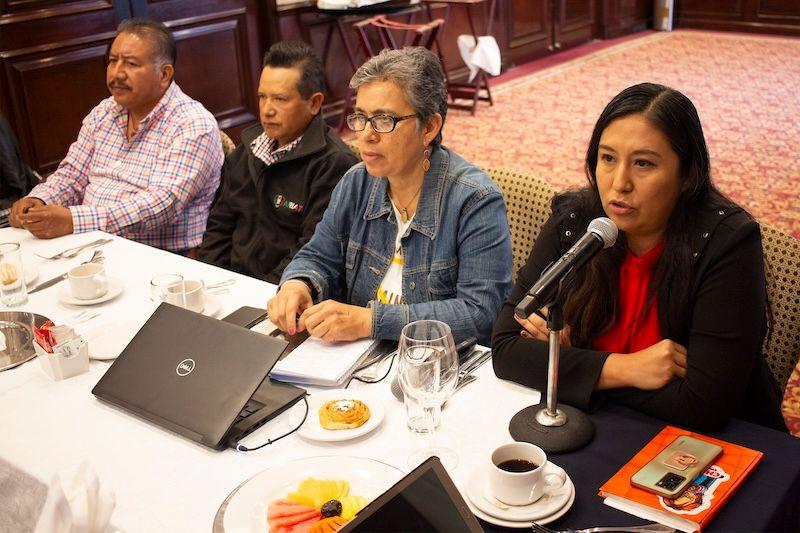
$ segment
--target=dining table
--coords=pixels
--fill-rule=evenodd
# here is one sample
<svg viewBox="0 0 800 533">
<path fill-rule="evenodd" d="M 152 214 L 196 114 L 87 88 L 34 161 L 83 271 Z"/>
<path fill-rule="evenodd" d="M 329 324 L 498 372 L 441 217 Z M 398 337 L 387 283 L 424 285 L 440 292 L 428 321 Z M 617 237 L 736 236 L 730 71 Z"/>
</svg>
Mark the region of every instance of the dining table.
<svg viewBox="0 0 800 533">
<path fill-rule="evenodd" d="M 31 531 L 51 481 L 56 474 L 86 463 L 96 472 L 101 484 L 114 492 L 116 505 L 110 520 L 115 529 L 128 532 L 221 531 L 228 496 L 247 480 L 268 469 L 284 466 L 295 460 L 325 456 L 367 458 L 409 472 L 409 452 L 424 445 L 427 437 L 408 431 L 404 405 L 391 393 L 391 379 L 397 365 L 388 370 L 388 377 L 377 383 L 352 382 L 348 387 L 382 405 L 385 417 L 373 431 L 353 439 L 329 442 L 306 439 L 296 433 L 255 451 L 212 450 L 96 399 L 90 391 L 114 361 L 105 357 L 91 360 L 88 372 L 54 382 L 35 359 L 0 373 L 0 490 L 8 494 L 0 497 L 0 531 Z M 112 239 L 101 247 L 108 278 L 121 284 L 123 290 L 115 297 L 88 307 L 67 302 L 68 280 L 30 294 L 27 303 L 13 310 L 32 311 L 58 323 L 74 323 L 74 330 L 86 337 L 92 357 L 92 332 L 119 329 L 125 341 L 143 325 L 159 305 L 150 298 L 149 281 L 159 274 L 177 274 L 212 285 L 223 283 L 224 289 L 208 297 L 203 313 L 220 319 L 244 306 L 264 308 L 277 289 L 272 284 L 103 232 L 77 234 L 41 241 L 22 229 L 0 228 L 0 242 L 19 242 L 31 289 L 89 259 L 95 249 L 89 249 L 70 259 L 44 260 L 63 249 L 104 238 Z M 800 530 L 800 439 L 742 421 L 735 420 L 713 436 L 764 451 L 763 460 L 707 530 Z M 595 439 L 583 450 L 549 457 L 565 469 L 575 486 L 575 502 L 565 515 L 551 524 L 555 529 L 641 524 L 645 521 L 604 505 L 596 490 L 667 423 L 619 406 L 608 406 L 590 416 L 596 427 Z M 458 463 L 447 471 L 461 492 L 477 470 L 488 468 L 492 449 L 511 441 L 507 423 L 518 410 L 540 401 L 540 392 L 495 377 L 490 362 L 475 370 L 476 381 L 453 394 L 443 410 L 436 439 L 457 451 Z M 248 435 L 242 443 L 250 449 L 293 429 L 292 413 L 288 410 Z M 17 502 L 10 513 L 2 504 L 12 492 Z M 482 522 L 488 532 L 504 528 Z M 312 396 L 325 390 L 306 386 Z"/>
</svg>

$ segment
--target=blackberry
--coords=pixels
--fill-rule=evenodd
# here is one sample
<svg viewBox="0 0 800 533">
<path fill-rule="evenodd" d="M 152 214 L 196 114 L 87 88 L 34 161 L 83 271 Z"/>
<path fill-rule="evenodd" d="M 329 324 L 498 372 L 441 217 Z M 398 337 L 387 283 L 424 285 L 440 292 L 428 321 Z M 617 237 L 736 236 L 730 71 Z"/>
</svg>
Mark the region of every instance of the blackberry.
<svg viewBox="0 0 800 533">
<path fill-rule="evenodd" d="M 330 500 L 323 504 L 321 508 L 321 513 L 324 518 L 327 518 L 336 516 L 340 516 L 342 511 L 342 505 L 340 501 L 333 499 L 335 500 Z"/>
</svg>

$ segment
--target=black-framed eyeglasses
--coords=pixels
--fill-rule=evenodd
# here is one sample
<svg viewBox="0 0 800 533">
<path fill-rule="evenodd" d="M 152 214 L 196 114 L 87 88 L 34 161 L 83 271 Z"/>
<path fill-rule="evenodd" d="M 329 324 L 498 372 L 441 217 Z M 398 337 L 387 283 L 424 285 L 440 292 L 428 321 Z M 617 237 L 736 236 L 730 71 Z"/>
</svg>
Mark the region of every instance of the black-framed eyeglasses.
<svg viewBox="0 0 800 533">
<path fill-rule="evenodd" d="M 353 131 L 359 132 L 365 129 L 367 122 L 369 122 L 375 132 L 382 133 L 390 133 L 394 130 L 398 122 L 418 116 L 418 113 L 402 116 L 393 116 L 386 114 L 378 114 L 368 117 L 361 113 L 354 113 L 347 116 L 347 126 Z"/>
</svg>

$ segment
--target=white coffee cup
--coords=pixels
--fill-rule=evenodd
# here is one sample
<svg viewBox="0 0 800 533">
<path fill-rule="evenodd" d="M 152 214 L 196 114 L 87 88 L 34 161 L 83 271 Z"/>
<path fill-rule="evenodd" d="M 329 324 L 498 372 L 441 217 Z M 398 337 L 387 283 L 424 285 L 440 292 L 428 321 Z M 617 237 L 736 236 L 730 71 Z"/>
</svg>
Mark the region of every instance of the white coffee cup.
<svg viewBox="0 0 800 533">
<path fill-rule="evenodd" d="M 504 504 L 517 506 L 528 505 L 540 499 L 544 493 L 556 490 L 566 483 L 566 472 L 559 467 L 547 461 L 547 456 L 541 448 L 532 444 L 523 442 L 516 442 L 499 446 L 492 453 L 489 468 L 489 487 L 491 495 Z M 500 467 L 510 468 L 514 466 L 524 467 L 527 462 L 530 468 L 520 468 L 524 471 L 510 471 Z M 516 465 L 508 464 L 516 461 Z"/>
<path fill-rule="evenodd" d="M 199 280 L 185 280 L 181 283 L 177 283 L 168 287 L 165 301 L 174 305 L 180 306 L 195 312 L 202 312 L 205 305 L 205 290 L 204 283 Z"/>
<path fill-rule="evenodd" d="M 99 263 L 87 263 L 72 268 L 68 273 L 68 277 L 71 293 L 74 298 L 84 300 L 92 300 L 104 296 L 108 290 L 108 283 L 104 265 Z"/>
</svg>

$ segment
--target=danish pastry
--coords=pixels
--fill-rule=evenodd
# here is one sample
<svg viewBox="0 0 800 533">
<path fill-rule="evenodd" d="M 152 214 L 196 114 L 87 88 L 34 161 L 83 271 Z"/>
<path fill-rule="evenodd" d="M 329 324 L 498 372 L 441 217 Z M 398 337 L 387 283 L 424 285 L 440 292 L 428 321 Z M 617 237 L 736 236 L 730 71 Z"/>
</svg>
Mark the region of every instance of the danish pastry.
<svg viewBox="0 0 800 533">
<path fill-rule="evenodd" d="M 0 279 L 3 285 L 10 285 L 16 282 L 18 278 L 17 268 L 13 264 L 7 263 L 3 263 L 5 264 L 0 265 Z"/>
<path fill-rule="evenodd" d="M 353 429 L 359 427 L 368 421 L 370 417 L 370 409 L 366 404 L 358 400 L 350 399 L 342 399 L 328 401 L 320 407 L 319 412 L 320 425 L 324 428 L 330 430 Z"/>
</svg>

